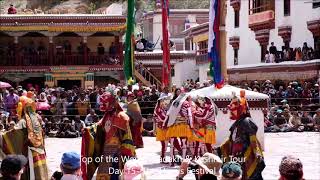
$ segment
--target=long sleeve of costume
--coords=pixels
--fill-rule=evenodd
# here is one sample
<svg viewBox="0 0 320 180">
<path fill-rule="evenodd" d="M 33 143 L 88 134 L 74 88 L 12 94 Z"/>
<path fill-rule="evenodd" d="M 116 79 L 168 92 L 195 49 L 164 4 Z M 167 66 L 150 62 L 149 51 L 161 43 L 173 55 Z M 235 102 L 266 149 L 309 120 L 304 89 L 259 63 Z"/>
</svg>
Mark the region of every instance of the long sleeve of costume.
<svg viewBox="0 0 320 180">
<path fill-rule="evenodd" d="M 126 129 L 122 129 L 121 146 L 121 150 L 120 148 L 121 154 L 122 156 L 133 157 L 136 155 L 135 152 L 135 148 L 133 142 L 132 136 L 129 124 L 129 118 L 124 112 L 120 112 L 118 116 L 120 119 L 125 121 L 125 125 L 123 127 Z"/>
<path fill-rule="evenodd" d="M 192 112 L 192 108 L 189 102 L 188 101 L 184 101 L 186 102 L 183 102 L 180 112 L 180 115 L 188 120 L 188 123 L 190 127 L 193 127 L 193 121 Z"/>
</svg>

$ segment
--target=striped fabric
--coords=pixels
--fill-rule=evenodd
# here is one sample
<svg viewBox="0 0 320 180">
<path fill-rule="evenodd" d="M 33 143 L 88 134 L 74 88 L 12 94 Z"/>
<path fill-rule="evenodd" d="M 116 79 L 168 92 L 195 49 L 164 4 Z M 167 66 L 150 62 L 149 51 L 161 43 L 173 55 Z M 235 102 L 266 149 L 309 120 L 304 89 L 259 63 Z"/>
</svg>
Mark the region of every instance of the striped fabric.
<svg viewBox="0 0 320 180">
<path fill-rule="evenodd" d="M 220 12 L 220 0 L 212 0 L 210 1 L 209 22 L 209 30 L 208 51 L 208 56 L 210 63 L 210 73 L 213 78 L 216 87 L 218 88 L 222 88 L 224 84 L 224 80 L 222 75 L 221 64 L 221 60 L 219 52 L 220 51 L 219 42 L 220 44 L 219 38 Z"/>
</svg>

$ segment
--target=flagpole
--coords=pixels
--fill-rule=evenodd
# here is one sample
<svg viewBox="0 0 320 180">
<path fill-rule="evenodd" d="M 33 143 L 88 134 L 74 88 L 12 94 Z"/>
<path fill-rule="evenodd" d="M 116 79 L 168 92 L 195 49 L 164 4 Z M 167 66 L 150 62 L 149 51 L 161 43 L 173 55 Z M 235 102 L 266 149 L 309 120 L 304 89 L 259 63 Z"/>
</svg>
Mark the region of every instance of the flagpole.
<svg viewBox="0 0 320 180">
<path fill-rule="evenodd" d="M 225 28 L 226 22 L 225 24 L 226 18 L 227 9 L 225 8 L 226 0 L 220 0 L 220 29 L 219 27 L 220 33 L 220 49 L 221 67 L 221 72 L 224 79 L 224 83 L 227 84 L 228 84 L 227 63 L 226 62 L 226 32 Z"/>
<path fill-rule="evenodd" d="M 171 73 L 170 54 L 169 44 L 168 25 L 168 0 L 161 0 L 162 10 L 162 42 L 163 58 L 162 77 L 162 86 L 164 87 L 168 87 L 170 90 L 171 77 Z"/>
</svg>

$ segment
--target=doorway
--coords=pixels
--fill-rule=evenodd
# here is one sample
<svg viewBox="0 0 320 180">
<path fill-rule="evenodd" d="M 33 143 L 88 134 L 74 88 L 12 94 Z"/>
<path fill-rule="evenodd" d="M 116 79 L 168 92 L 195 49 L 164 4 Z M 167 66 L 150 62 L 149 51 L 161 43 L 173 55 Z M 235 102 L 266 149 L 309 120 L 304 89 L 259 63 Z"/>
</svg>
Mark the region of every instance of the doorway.
<svg viewBox="0 0 320 180">
<path fill-rule="evenodd" d="M 65 90 L 69 90 L 73 89 L 74 86 L 81 87 L 81 80 L 57 80 L 57 83 L 58 87 L 61 87 L 65 89 Z"/>
</svg>

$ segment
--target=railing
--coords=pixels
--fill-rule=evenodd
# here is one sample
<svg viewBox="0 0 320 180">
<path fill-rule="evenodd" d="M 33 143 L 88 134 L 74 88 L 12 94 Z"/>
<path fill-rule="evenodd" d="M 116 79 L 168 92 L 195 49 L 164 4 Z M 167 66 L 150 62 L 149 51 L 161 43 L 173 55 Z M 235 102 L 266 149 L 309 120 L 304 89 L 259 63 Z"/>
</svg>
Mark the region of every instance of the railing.
<svg viewBox="0 0 320 180">
<path fill-rule="evenodd" d="M 274 10 L 274 7 L 271 1 L 270 1 L 265 4 L 255 7 L 251 7 L 249 10 L 249 15 L 250 15 L 261 12 L 269 10 Z"/>
<path fill-rule="evenodd" d="M 136 65 L 136 72 L 135 74 L 137 78 L 141 81 L 144 81 L 145 80 L 144 84 L 148 86 L 155 84 L 158 87 L 156 88 L 161 87 L 161 81 L 155 76 L 145 67 L 144 68 L 143 64 L 139 63 L 137 64 Z M 149 82 L 150 84 L 146 83 Z M 143 77 L 143 79 L 140 78 Z"/>
<path fill-rule="evenodd" d="M 31 55 L 27 55 L 9 56 L 5 56 L 1 59 L 0 64 L 0 65 L 5 66 L 42 66 L 63 65 L 105 65 L 105 64 L 109 65 L 113 65 L 120 64 L 119 58 L 117 58 L 107 55 L 99 55 L 94 53 L 90 53 L 87 58 L 87 59 L 81 54 L 74 54 L 66 55 L 68 54 L 55 55 L 51 58 L 46 54 L 38 55 L 40 54 Z"/>
<path fill-rule="evenodd" d="M 196 58 L 196 64 L 200 64 L 209 62 L 208 57 L 208 53 L 204 53 L 206 54 L 197 55 Z"/>
</svg>

